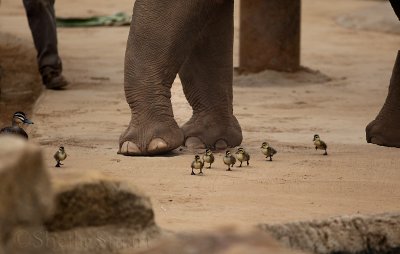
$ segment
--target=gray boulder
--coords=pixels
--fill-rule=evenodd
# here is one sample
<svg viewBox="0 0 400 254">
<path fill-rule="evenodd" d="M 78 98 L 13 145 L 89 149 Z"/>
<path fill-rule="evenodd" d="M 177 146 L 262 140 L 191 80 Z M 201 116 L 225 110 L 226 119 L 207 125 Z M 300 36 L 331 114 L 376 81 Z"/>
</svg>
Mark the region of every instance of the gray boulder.
<svg viewBox="0 0 400 254">
<path fill-rule="evenodd" d="M 118 181 L 95 180 L 93 181 L 82 181 L 62 187 L 57 192 L 55 199 L 55 212 L 52 218 L 46 222 L 46 226 L 49 231 L 61 231 L 81 227 L 95 227 L 113 225 L 140 230 L 155 226 L 154 215 L 150 199 L 142 193 L 129 185 Z"/>
<path fill-rule="evenodd" d="M 63 174 L 63 179 L 54 179 L 55 187 L 55 214 L 44 224 L 51 234 L 42 237 L 50 238 L 51 248 L 54 252 L 59 254 L 68 253 L 80 254 L 93 253 L 102 254 L 120 253 L 124 250 L 148 246 L 162 234 L 154 219 L 154 212 L 149 198 L 130 184 L 114 180 L 105 180 L 105 177 L 99 176 L 92 173 L 86 174 L 78 174 L 70 173 L 73 175 Z"/>
</svg>

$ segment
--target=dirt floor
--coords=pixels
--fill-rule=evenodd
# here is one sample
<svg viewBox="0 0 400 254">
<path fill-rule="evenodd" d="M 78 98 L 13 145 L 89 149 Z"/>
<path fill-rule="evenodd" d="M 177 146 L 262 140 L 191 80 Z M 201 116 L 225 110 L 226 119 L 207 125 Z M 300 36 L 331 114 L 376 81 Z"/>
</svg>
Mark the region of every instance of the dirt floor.
<svg viewBox="0 0 400 254">
<path fill-rule="evenodd" d="M 365 126 L 375 117 L 386 97 L 391 71 L 400 43 L 400 36 L 395 34 L 350 29 L 338 24 L 338 17 L 388 3 L 375 1 L 341 0 L 303 0 L 302 44 L 302 65 L 322 73 L 318 74 L 302 73 L 290 75 L 270 72 L 244 77 L 235 77 L 234 110 L 242 126 L 244 137 L 243 145 L 253 155 L 249 167 L 234 168 L 232 172 L 226 172 L 221 153 L 216 154 L 216 164 L 201 177 L 190 175 L 190 164 L 196 151 L 177 151 L 169 156 L 151 157 L 124 157 L 117 154 L 118 138 L 129 122 L 129 109 L 123 94 L 123 60 L 128 31 L 128 27 L 59 29 L 60 52 L 64 62 L 65 75 L 72 83 L 67 91 L 44 91 L 34 110 L 33 120 L 35 124 L 28 129 L 33 141 L 42 145 L 55 182 L 77 179 L 83 174 L 94 171 L 107 177 L 125 180 L 140 188 L 151 197 L 156 215 L 156 221 L 161 227 L 173 230 L 207 229 L 217 225 L 234 223 L 245 225 L 325 218 L 338 215 L 362 213 L 369 214 L 400 210 L 400 150 L 367 144 L 365 140 Z M 109 1 L 72 0 L 58 0 L 56 5 L 59 16 L 78 15 L 111 14 L 117 11 L 131 12 L 133 3 L 127 0 Z M 0 31 L 17 37 L 26 42 L 32 42 L 21 1 L 3 0 L 0 9 Z M 180 125 L 191 117 L 191 110 L 184 97 L 180 82 L 177 78 L 172 89 L 175 116 Z M 258 148 L 266 139 L 279 151 L 273 162 L 266 161 Z M 62 143 L 70 155 L 61 169 L 54 168 L 53 154 Z M 312 139 L 315 133 L 319 134 L 329 145 L 329 156 L 322 156 L 322 152 L 313 150 Z"/>
</svg>

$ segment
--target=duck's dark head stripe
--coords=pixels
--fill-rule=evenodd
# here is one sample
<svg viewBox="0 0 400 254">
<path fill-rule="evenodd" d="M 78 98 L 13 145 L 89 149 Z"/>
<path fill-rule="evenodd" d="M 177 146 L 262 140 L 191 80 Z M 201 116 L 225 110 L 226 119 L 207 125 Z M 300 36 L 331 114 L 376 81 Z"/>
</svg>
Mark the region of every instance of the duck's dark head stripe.
<svg viewBox="0 0 400 254">
<path fill-rule="evenodd" d="M 24 123 L 29 124 L 33 124 L 33 122 L 28 119 L 25 114 L 26 113 L 21 112 L 18 112 L 14 113 L 14 114 L 13 118 L 17 118 L 23 122 Z"/>
<path fill-rule="evenodd" d="M 27 119 L 25 118 L 20 116 L 16 116 L 13 118 L 18 118 L 19 119 L 23 122 Z"/>
<path fill-rule="evenodd" d="M 14 112 L 14 117 L 16 117 L 20 119 L 21 121 L 25 121 L 26 117 L 24 113 L 22 112 L 16 112 L 15 114 Z"/>
<path fill-rule="evenodd" d="M 26 117 L 25 113 L 23 112 L 16 112 L 15 111 L 14 116 L 19 116 Z"/>
</svg>

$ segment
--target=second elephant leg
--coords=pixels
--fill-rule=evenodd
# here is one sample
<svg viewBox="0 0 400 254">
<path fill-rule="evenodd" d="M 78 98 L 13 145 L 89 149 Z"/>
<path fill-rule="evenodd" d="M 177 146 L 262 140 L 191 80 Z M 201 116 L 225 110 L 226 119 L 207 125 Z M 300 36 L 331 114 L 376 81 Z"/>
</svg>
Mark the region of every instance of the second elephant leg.
<svg viewBox="0 0 400 254">
<path fill-rule="evenodd" d="M 125 58 L 124 84 L 126 99 L 131 109 L 131 120 L 127 129 L 122 133 L 119 144 L 120 148 L 119 153 L 125 155 L 151 155 L 164 153 L 172 150 L 183 144 L 184 136 L 174 119 L 170 97 L 171 95 L 170 89 L 175 77 L 183 63 L 190 53 L 192 48 L 200 33 L 214 11 L 214 7 L 218 5 L 215 0 L 178 0 L 170 1 L 148 0 L 136 0 L 127 46 Z"/>
<path fill-rule="evenodd" d="M 184 92 L 189 102 L 193 109 L 193 115 L 189 121 L 182 127 L 185 137 L 185 145 L 192 148 L 212 148 L 223 149 L 240 145 L 242 138 L 241 128 L 237 120 L 233 114 L 233 99 L 232 90 L 233 68 L 233 1 L 228 0 L 217 6 L 213 15 L 207 23 L 189 57 L 184 63 L 179 72 L 179 75 L 182 81 Z"/>
</svg>

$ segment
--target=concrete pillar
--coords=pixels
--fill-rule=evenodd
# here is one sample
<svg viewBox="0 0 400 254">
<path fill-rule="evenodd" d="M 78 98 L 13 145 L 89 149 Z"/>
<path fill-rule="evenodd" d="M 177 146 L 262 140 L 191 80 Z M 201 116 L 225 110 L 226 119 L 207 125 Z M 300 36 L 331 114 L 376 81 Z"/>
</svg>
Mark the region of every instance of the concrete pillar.
<svg viewBox="0 0 400 254">
<path fill-rule="evenodd" d="M 300 35 L 301 13 L 301 0 L 241 0 L 240 5 L 240 34 L 239 57 L 239 70 L 247 72 L 259 72 L 268 69 L 291 72 L 297 71 L 300 67 Z"/>
</svg>

